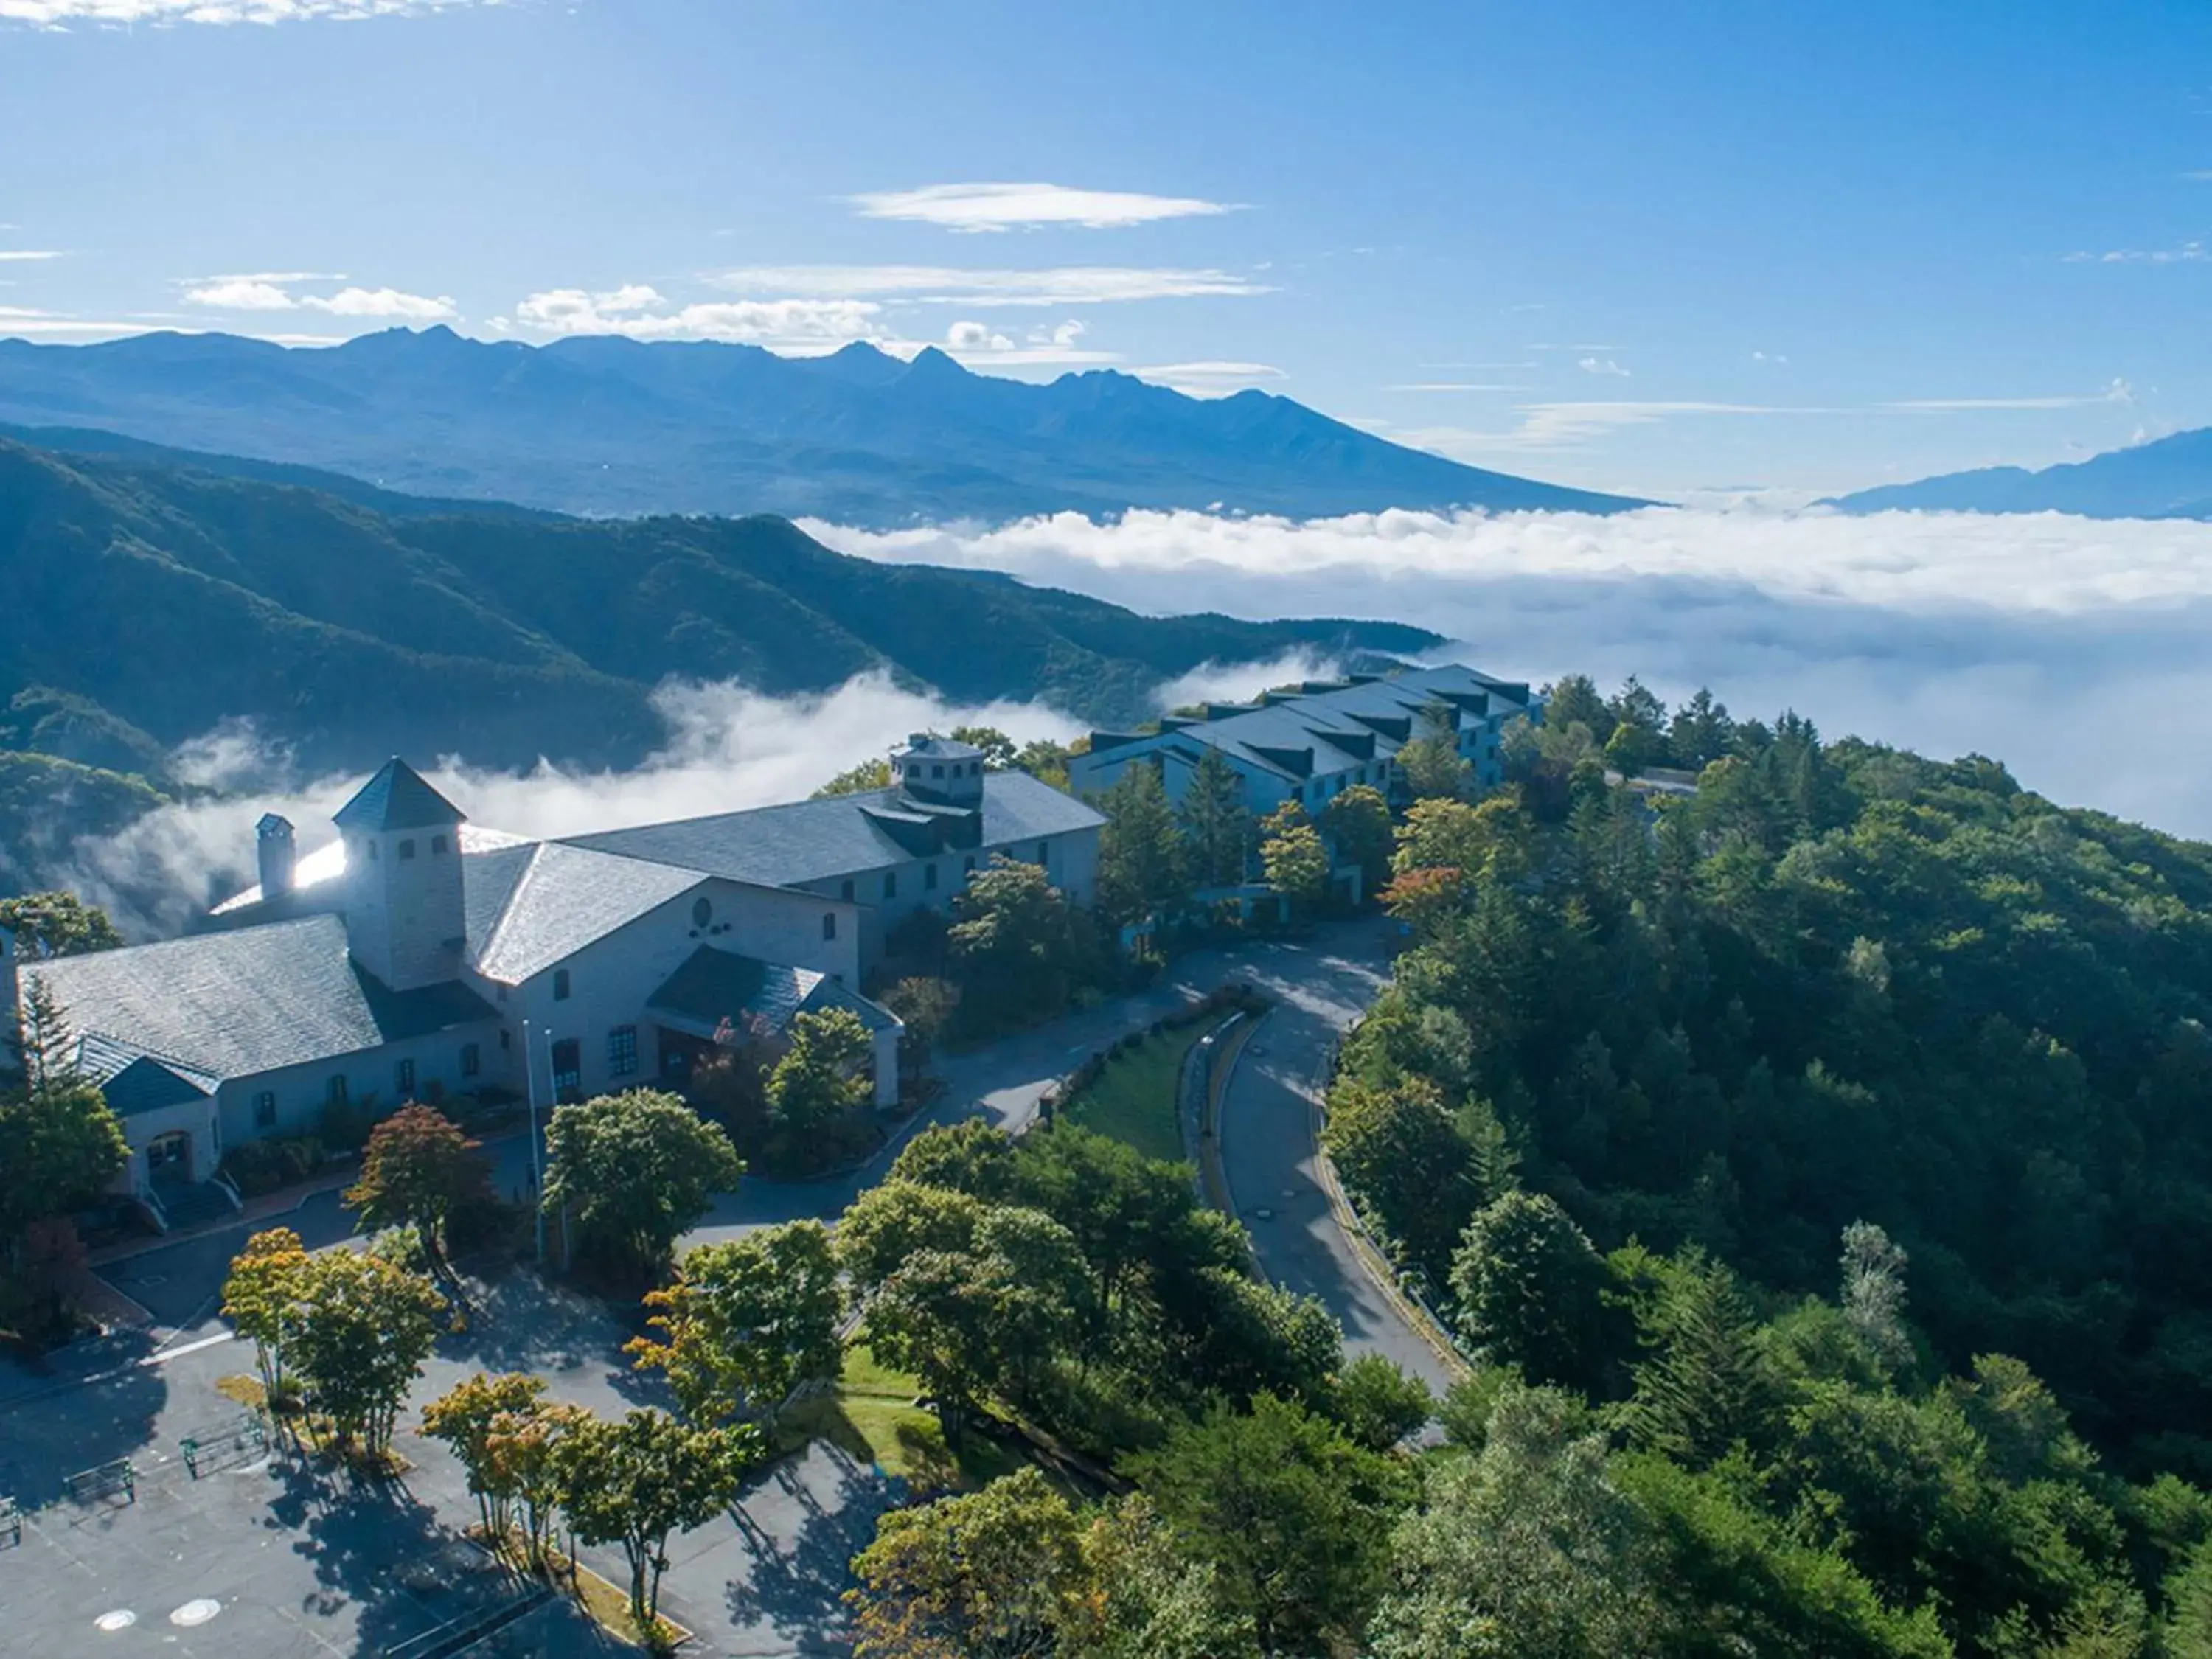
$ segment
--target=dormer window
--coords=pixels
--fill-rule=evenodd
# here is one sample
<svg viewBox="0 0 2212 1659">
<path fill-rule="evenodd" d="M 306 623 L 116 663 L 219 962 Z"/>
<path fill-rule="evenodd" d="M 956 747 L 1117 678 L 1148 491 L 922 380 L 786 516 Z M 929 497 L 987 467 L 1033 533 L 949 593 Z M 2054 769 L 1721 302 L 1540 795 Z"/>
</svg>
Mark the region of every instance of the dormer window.
<svg viewBox="0 0 2212 1659">
<path fill-rule="evenodd" d="M 412 838 L 405 838 L 398 842 L 398 855 L 400 860 L 406 860 L 415 859 L 416 853 L 416 843 Z"/>
</svg>

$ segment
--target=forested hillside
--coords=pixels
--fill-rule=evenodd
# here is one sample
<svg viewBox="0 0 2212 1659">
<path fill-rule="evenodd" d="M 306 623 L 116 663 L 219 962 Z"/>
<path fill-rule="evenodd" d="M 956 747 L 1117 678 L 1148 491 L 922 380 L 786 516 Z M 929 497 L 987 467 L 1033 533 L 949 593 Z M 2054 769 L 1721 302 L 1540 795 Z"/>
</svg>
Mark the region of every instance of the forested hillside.
<svg viewBox="0 0 2212 1659">
<path fill-rule="evenodd" d="M 1626 1525 L 1698 1547 L 1668 1594 L 1742 1595 L 1745 1573 L 1826 1576 L 1838 1612 L 1859 1578 L 1901 1622 L 1788 1650 L 2085 1655 L 2206 1652 L 2212 1563 L 2182 1573 L 2212 1514 L 2212 849 L 2040 799 L 1983 757 L 1940 763 L 1856 741 L 1827 744 L 1802 720 L 1739 723 L 1705 696 L 1672 716 L 1634 684 L 1608 702 L 1578 678 L 1555 686 L 1547 728 L 1514 732 L 1508 788 L 1477 804 L 1429 799 L 1412 809 L 1386 899 L 1413 935 L 1392 988 L 1346 1045 L 1329 1101 L 1328 1144 L 1346 1184 L 1498 1391 L 1509 1374 L 1563 1393 L 1604 1449 Z M 1632 769 L 1671 761 L 1697 773 L 1692 795 L 1610 783 L 1602 754 Z"/>
<path fill-rule="evenodd" d="M 830 552 L 780 518 L 577 522 L 496 508 L 453 514 L 356 486 L 349 495 L 232 473 L 238 464 L 126 446 L 120 454 L 51 452 L 0 441 L 0 750 L 161 778 L 167 750 L 231 718 L 246 717 L 313 768 L 364 768 L 394 752 L 460 753 L 482 764 L 527 765 L 541 756 L 600 767 L 634 764 L 666 737 L 651 695 L 664 679 L 734 680 L 767 694 L 823 691 L 871 670 L 958 701 L 1042 700 L 1101 723 L 1143 718 L 1158 682 L 1207 662 L 1270 659 L 1291 649 L 1410 651 L 1440 642 L 1426 631 L 1384 623 L 1158 617 L 982 573 L 877 564 Z M 98 830 L 106 817 L 71 817 L 93 782 L 15 760 L 0 810 L 0 881 L 40 838 Z"/>
</svg>

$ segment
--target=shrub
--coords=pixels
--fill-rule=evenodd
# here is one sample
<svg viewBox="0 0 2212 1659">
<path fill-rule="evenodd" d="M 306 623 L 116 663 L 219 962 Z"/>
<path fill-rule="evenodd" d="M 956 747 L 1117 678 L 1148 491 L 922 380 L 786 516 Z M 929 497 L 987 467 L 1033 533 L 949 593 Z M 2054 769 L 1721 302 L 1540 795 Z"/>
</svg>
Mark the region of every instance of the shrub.
<svg viewBox="0 0 2212 1659">
<path fill-rule="evenodd" d="M 260 1139 L 235 1145 L 225 1152 L 219 1168 L 246 1198 L 262 1195 L 307 1179 L 323 1164 L 325 1155 L 322 1143 L 316 1136 Z"/>
</svg>

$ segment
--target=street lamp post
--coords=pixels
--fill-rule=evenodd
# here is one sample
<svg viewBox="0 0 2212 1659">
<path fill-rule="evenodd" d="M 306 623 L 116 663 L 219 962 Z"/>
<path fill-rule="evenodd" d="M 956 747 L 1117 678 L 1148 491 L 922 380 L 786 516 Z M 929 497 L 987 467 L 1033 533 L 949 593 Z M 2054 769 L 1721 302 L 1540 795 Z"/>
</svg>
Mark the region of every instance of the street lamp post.
<svg viewBox="0 0 2212 1659">
<path fill-rule="evenodd" d="M 523 1022 L 526 1093 L 530 1121 L 530 1141 L 535 1217 L 535 1238 L 537 1261 L 542 1269 L 545 1261 L 546 1246 L 542 1158 L 535 1077 L 534 1051 L 532 1041 L 531 1023 L 527 1018 Z M 550 1060 L 549 1032 L 549 1066 Z"/>
</svg>

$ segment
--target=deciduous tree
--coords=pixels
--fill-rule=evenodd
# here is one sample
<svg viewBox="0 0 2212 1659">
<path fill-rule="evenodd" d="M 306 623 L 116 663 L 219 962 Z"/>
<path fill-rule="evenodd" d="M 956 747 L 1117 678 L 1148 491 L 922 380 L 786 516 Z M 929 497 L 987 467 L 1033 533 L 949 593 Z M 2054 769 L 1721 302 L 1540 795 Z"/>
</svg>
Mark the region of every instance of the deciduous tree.
<svg viewBox="0 0 2212 1659">
<path fill-rule="evenodd" d="M 483 1527 L 494 1540 L 503 1541 L 510 1528 L 513 1492 L 495 1463 L 490 1448 L 499 1419 L 534 1412 L 546 1387 L 542 1378 L 514 1372 L 493 1376 L 478 1371 L 424 1407 L 423 1433 L 448 1444 L 465 1471 L 470 1492 L 477 1498 Z"/>
<path fill-rule="evenodd" d="M 888 1512 L 878 1521 L 876 1539 L 852 1562 L 857 1585 L 845 1595 L 855 1614 L 855 1653 L 862 1659 L 1020 1659 L 1052 1651 L 1088 1587 L 1081 1528 L 1073 1509 L 1032 1467 L 992 1481 L 976 1492 Z"/>
<path fill-rule="evenodd" d="M 1360 869 L 1362 895 L 1371 897 L 1389 878 L 1394 842 L 1389 809 L 1381 792 L 1367 785 L 1357 785 L 1334 797 L 1322 812 L 1319 826 L 1341 862 L 1355 863 Z"/>
<path fill-rule="evenodd" d="M 222 1312 L 238 1331 L 254 1343 L 257 1364 L 269 1403 L 276 1407 L 284 1393 L 284 1346 L 287 1315 L 300 1293 L 310 1260 L 297 1233 L 289 1228 L 276 1228 L 255 1233 L 232 1263 L 223 1287 Z"/>
<path fill-rule="evenodd" d="M 630 1610 L 638 1627 L 657 1647 L 665 1639 L 656 1612 L 661 1578 L 667 1565 L 666 1541 L 672 1533 L 694 1529 L 719 1514 L 734 1495 L 746 1464 L 761 1449 L 758 1432 L 743 1428 L 696 1428 L 659 1412 L 640 1408 L 617 1422 L 591 1419 L 574 1425 L 556 1442 L 553 1455 L 561 1474 L 562 1507 L 576 1537 L 586 1543 L 620 1545 L 629 1563 Z"/>
<path fill-rule="evenodd" d="M 1261 825 L 1261 858 L 1267 884 L 1290 902 L 1295 912 L 1310 911 L 1326 898 L 1328 889 L 1328 860 L 1323 842 L 1298 803 L 1290 800 L 1268 815 Z"/>
<path fill-rule="evenodd" d="M 1589 1383 L 1600 1357 L 1601 1291 L 1606 1278 L 1605 1264 L 1572 1219 L 1549 1196 L 1515 1191 L 1485 1206 L 1469 1223 L 1449 1277 L 1462 1332 L 1486 1363 L 1517 1366 L 1530 1381 L 1579 1387 Z"/>
<path fill-rule="evenodd" d="M 355 1443 L 373 1461 L 387 1454 L 397 1415 L 436 1340 L 445 1306 L 429 1280 L 372 1253 L 338 1248 L 312 1257 L 295 1273 L 282 1326 L 283 1349 L 306 1386 L 310 1405 L 326 1414 L 341 1444 Z"/>
<path fill-rule="evenodd" d="M 408 1225 L 416 1228 L 434 1263 L 441 1261 L 447 1220 L 459 1208 L 490 1200 L 489 1165 L 474 1142 L 434 1106 L 407 1104 L 374 1126 L 362 1151 L 359 1180 L 343 1194 L 343 1202 L 357 1212 L 369 1228 Z"/>
<path fill-rule="evenodd" d="M 788 1134 L 803 1137 L 866 1105 L 872 1097 L 871 1084 L 864 1071 L 873 1052 L 869 1034 L 857 1015 L 848 1008 L 832 1007 L 818 1012 L 801 1012 L 792 1018 L 787 1030 L 788 1049 L 769 1073 L 763 1091 L 772 1121 Z"/>
<path fill-rule="evenodd" d="M 0 899 L 0 928 L 13 932 L 20 954 L 31 960 L 83 954 L 117 948 L 125 941 L 103 909 L 84 904 L 72 893 L 55 890 Z"/>
<path fill-rule="evenodd" d="M 659 1091 L 637 1090 L 556 1108 L 548 1121 L 545 1201 L 562 1207 L 588 1245 L 647 1273 L 665 1262 L 676 1240 L 710 1209 L 714 1194 L 734 1190 L 744 1168 L 724 1129 L 699 1117 L 678 1097 Z"/>
<path fill-rule="evenodd" d="M 844 1300 L 828 1230 L 811 1218 L 757 1231 L 726 1243 L 699 1246 L 685 1253 L 673 1284 L 645 1297 L 660 1338 L 639 1338 L 626 1346 L 640 1368 L 661 1368 L 688 1417 L 708 1425 L 744 1416 L 768 1422 L 792 1390 L 804 1382 L 834 1376 L 841 1357 L 837 1333 Z"/>
</svg>

